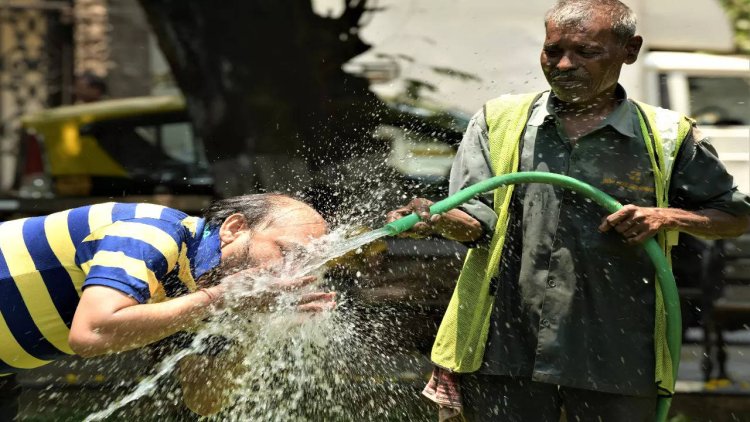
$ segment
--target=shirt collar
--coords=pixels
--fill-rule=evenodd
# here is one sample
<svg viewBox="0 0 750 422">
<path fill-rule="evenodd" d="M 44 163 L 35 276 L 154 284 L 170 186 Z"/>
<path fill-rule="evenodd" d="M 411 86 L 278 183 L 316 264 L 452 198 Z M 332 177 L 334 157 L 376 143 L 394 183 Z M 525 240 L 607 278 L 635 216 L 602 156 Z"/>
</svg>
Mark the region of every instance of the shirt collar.
<svg viewBox="0 0 750 422">
<path fill-rule="evenodd" d="M 550 102 L 551 91 L 545 91 L 539 99 L 534 105 L 534 108 L 528 121 L 527 124 L 533 126 L 540 126 L 549 118 L 553 118 L 554 116 Z"/>
<path fill-rule="evenodd" d="M 611 127 L 620 133 L 631 138 L 636 138 L 633 116 L 634 110 L 632 110 L 633 105 L 628 100 L 626 90 L 619 84 L 617 84 L 615 94 L 620 102 L 618 106 L 601 122 L 597 129 L 607 126 Z M 546 91 L 536 103 L 528 122 L 528 125 L 535 126 L 541 126 L 545 121 L 555 118 L 554 103 L 558 100 L 553 91 Z"/>
<path fill-rule="evenodd" d="M 197 220 L 195 235 L 188 244 L 188 256 L 193 276 L 196 280 L 210 270 L 216 267 L 221 262 L 221 251 L 218 227 L 207 225 L 204 219 L 201 218 Z"/>
</svg>

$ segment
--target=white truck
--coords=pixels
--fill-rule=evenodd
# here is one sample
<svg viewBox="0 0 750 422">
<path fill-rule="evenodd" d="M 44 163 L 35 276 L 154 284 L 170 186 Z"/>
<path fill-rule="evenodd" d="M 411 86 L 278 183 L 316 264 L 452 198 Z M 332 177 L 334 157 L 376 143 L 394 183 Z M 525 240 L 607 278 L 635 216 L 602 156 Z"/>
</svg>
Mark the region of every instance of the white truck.
<svg viewBox="0 0 750 422">
<path fill-rule="evenodd" d="M 750 193 L 750 59 L 746 57 L 677 52 L 651 52 L 645 55 L 644 75 L 646 84 L 647 101 L 680 112 L 696 119 L 704 135 L 710 139 L 741 191 Z"/>
</svg>

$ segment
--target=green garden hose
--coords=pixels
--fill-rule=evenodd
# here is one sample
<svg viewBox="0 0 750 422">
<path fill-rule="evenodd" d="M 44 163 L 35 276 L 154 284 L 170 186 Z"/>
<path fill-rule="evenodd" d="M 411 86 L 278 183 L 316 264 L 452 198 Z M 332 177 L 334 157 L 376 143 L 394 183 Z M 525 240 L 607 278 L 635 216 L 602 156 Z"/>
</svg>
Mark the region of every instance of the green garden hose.
<svg viewBox="0 0 750 422">
<path fill-rule="evenodd" d="M 614 213 L 623 206 L 609 195 L 587 184 L 570 177 L 558 174 L 539 172 L 519 172 L 494 177 L 468 187 L 434 204 L 430 208 L 431 214 L 440 214 L 448 211 L 464 203 L 481 193 L 493 190 L 501 186 L 525 183 L 541 183 L 559 186 L 575 191 L 596 202 L 605 208 L 610 213 Z M 667 342 L 672 362 L 673 379 L 676 380 L 679 365 L 682 333 L 679 297 L 674 277 L 663 251 L 653 237 L 642 244 L 655 267 L 665 306 L 667 322 Z M 408 230 L 421 220 L 418 215 L 412 214 L 388 224 L 384 228 L 391 236 Z M 659 397 L 657 404 L 656 422 L 665 422 L 671 402 L 671 397 Z"/>
</svg>

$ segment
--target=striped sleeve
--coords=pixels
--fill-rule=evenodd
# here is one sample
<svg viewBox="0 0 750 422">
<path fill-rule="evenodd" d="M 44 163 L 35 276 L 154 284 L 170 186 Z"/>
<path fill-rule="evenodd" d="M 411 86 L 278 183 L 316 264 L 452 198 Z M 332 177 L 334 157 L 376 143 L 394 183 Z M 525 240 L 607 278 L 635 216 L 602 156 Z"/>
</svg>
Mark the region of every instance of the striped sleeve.
<svg viewBox="0 0 750 422">
<path fill-rule="evenodd" d="M 140 303 L 145 303 L 158 291 L 163 289 L 161 282 L 169 272 L 175 268 L 180 254 L 180 249 L 184 244 L 185 229 L 180 225 L 162 220 L 149 218 L 137 218 L 119 221 L 96 230 L 86 237 L 77 250 L 76 261 L 86 275 L 83 288 L 93 285 L 101 285 L 113 288 L 134 298 Z"/>
</svg>

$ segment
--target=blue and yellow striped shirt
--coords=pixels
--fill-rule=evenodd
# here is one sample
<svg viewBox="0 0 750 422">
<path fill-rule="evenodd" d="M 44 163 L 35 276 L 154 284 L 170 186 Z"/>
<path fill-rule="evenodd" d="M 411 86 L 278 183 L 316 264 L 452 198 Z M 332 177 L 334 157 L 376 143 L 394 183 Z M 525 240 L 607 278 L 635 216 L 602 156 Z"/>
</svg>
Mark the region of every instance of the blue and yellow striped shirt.
<svg viewBox="0 0 750 422">
<path fill-rule="evenodd" d="M 177 210 L 150 204 L 106 203 L 67 210 L 42 217 L 34 217 L 0 223 L 0 375 L 42 366 L 61 356 L 74 354 L 68 344 L 69 331 L 82 290 L 91 285 L 107 286 L 131 296 L 141 303 L 162 301 L 196 289 L 195 280 L 220 262 L 219 234 L 206 228 L 203 219 L 189 216 Z"/>
</svg>

